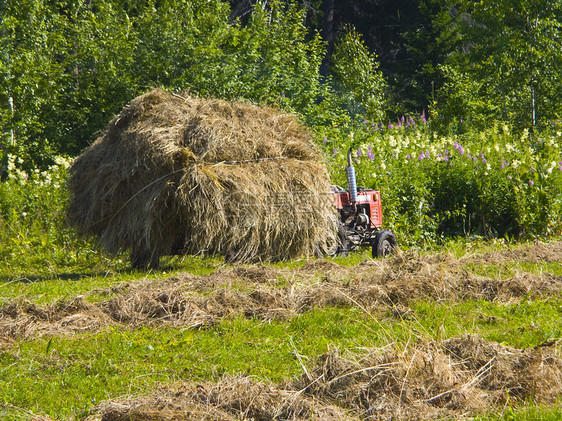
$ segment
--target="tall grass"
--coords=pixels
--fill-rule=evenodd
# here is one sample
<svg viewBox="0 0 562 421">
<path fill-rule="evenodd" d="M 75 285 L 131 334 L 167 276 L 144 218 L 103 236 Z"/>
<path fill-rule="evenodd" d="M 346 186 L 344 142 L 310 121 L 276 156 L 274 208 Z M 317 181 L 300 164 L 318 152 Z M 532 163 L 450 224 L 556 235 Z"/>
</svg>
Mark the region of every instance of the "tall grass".
<svg viewBox="0 0 562 421">
<path fill-rule="evenodd" d="M 0 277 L 5 279 L 16 276 L 25 277 L 29 275 L 56 276 L 62 271 L 90 271 L 101 263 L 106 264 L 105 258 L 89 240 L 77 238 L 74 230 L 65 224 L 65 211 L 68 201 L 68 193 L 66 187 L 66 171 L 69 164 L 68 160 L 61 158 L 45 171 L 34 170 L 30 172 L 24 172 L 18 168 L 18 163 L 15 157 L 9 156 L 6 179 L 0 183 Z"/>
</svg>

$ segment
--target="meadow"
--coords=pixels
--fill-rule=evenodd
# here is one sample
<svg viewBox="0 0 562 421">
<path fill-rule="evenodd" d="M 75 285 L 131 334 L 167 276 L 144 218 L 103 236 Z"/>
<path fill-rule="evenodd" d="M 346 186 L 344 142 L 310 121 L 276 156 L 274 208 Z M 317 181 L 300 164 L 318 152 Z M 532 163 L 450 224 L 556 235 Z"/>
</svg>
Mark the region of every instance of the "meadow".
<svg viewBox="0 0 562 421">
<path fill-rule="evenodd" d="M 421 118 L 405 119 L 389 127 L 362 122 L 351 131 L 333 127 L 317 135 L 319 145 L 324 148 L 334 182 L 344 185 L 345 152 L 352 147 L 359 183 L 382 190 L 386 227 L 396 231 L 402 252 L 387 260 L 373 260 L 367 249 L 342 257 L 257 264 L 231 264 L 212 256 L 165 257 L 160 271 L 138 272 L 129 270 L 127 252 L 108 257 L 91 238 L 80 238 L 65 223 L 67 159 L 60 158 L 46 171 L 22 172 L 16 157 L 9 157 L 7 178 L 0 185 L 0 418 L 9 420 L 236 419 L 454 419 L 561 420 L 562 366 L 562 245 L 560 241 L 562 169 L 558 127 L 540 134 L 514 133 L 500 126 L 476 134 L 468 130 L 439 138 Z"/>
</svg>

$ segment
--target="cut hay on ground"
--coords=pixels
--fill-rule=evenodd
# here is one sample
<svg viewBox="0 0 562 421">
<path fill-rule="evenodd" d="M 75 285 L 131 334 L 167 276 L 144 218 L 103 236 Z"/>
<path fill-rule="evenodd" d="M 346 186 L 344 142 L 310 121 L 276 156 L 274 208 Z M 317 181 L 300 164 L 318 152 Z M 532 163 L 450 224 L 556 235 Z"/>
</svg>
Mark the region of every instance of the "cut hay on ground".
<svg viewBox="0 0 562 421">
<path fill-rule="evenodd" d="M 93 412 L 86 421 L 151 420 L 306 420 L 401 420 L 464 419 L 488 412 L 501 412 L 505 407 L 529 404 L 555 405 L 562 390 L 562 362 L 554 347 L 542 347 L 520 350 L 484 340 L 475 336 L 469 335 L 438 342 L 422 342 L 409 346 L 404 350 L 394 350 L 391 346 L 381 349 L 371 349 L 363 356 L 343 356 L 337 351 L 325 354 L 298 379 L 278 385 L 262 382 L 254 378 L 226 376 L 217 383 L 188 383 L 176 386 L 164 386 L 149 396 L 102 402 Z"/>
<path fill-rule="evenodd" d="M 334 244 L 336 213 L 331 200 L 328 176 L 319 151 L 311 142 L 309 132 L 292 116 L 268 107 L 258 107 L 247 104 L 177 96 L 157 89 L 133 100 L 109 125 L 107 129 L 71 166 L 69 184 L 72 198 L 68 213 L 70 223 L 78 227 L 80 234 L 98 236 L 102 245 L 110 253 L 131 249 L 133 266 L 156 265 L 160 256 L 179 252 L 193 254 L 221 254 L 232 260 L 250 261 L 287 259 L 324 250 Z"/>
<path fill-rule="evenodd" d="M 207 275 L 180 274 L 166 279 L 147 279 L 129 284 L 123 284 L 100 290 L 94 290 L 70 300 L 42 306 L 20 299 L 0 305 L 0 347 L 15 341 L 57 334 L 69 335 L 87 331 L 95 331 L 109 325 L 119 325 L 133 327 L 163 324 L 181 328 L 210 327 L 229 317 L 257 318 L 263 320 L 291 320 L 306 311 L 334 306 L 350 306 L 377 316 L 407 318 L 414 315 L 409 307 L 413 302 L 422 301 L 457 303 L 467 300 L 513 303 L 523 300 L 539 300 L 559 295 L 562 288 L 562 276 L 546 272 L 535 273 L 518 270 L 502 279 L 472 274 L 466 266 L 489 261 L 504 261 L 505 253 L 483 255 L 457 259 L 451 255 L 419 256 L 412 252 L 407 252 L 400 256 L 384 260 L 368 260 L 355 267 L 342 266 L 328 260 L 314 260 L 300 268 L 284 269 L 259 264 L 227 266 Z M 533 261 L 548 254 L 548 247 L 555 251 L 562 249 L 562 243 L 554 242 L 547 246 L 539 244 L 513 251 L 516 261 Z M 88 302 L 88 294 L 107 298 L 93 303 Z"/>
</svg>

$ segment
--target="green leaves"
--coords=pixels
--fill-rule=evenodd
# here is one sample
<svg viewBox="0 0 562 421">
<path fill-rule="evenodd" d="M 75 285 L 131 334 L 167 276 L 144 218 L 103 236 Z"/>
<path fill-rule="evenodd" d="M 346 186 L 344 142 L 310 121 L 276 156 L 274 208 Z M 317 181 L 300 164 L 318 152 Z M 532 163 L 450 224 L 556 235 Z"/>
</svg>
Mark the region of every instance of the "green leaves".
<svg viewBox="0 0 562 421">
<path fill-rule="evenodd" d="M 384 99 L 383 90 L 386 84 L 374 56 L 363 43 L 360 35 L 352 28 L 348 28 L 346 33 L 339 39 L 335 46 L 335 50 L 332 59 L 335 80 L 348 98 L 348 106 L 353 114 L 364 113 L 370 119 L 378 120 L 382 118 Z"/>
<path fill-rule="evenodd" d="M 543 1 L 525 0 L 514 2 L 506 0 L 498 1 L 485 0 L 477 3 L 466 1 L 458 14 L 456 25 L 462 40 L 457 51 L 451 53 L 447 60 L 447 67 L 442 68 L 446 82 L 440 109 L 449 122 L 454 117 L 473 120 L 477 125 L 490 118 L 506 120 L 518 129 L 533 127 L 560 114 L 561 106 L 558 100 L 562 92 L 562 4 L 556 0 Z"/>
<path fill-rule="evenodd" d="M 173 90 L 189 90 L 193 93 L 228 99 L 242 99 L 277 105 L 299 113 L 310 122 L 318 115 L 317 108 L 330 90 L 321 84 L 319 69 L 325 53 L 323 41 L 304 26 L 305 12 L 294 1 L 257 3 L 246 25 L 229 21 L 230 9 L 228 3 L 218 0 L 152 0 L 121 3 L 108 0 L 78 0 L 59 2 L 55 5 L 41 0 L 27 0 L 17 3 L 10 0 L 2 5 L 0 40 L 3 53 L 0 57 L 0 143 L 6 148 L 14 134 L 15 143 L 8 152 L 23 157 L 29 170 L 36 165 L 48 166 L 56 154 L 76 154 L 94 139 L 112 117 L 135 96 L 156 85 Z M 6 154 L 1 161 L 5 171 Z"/>
</svg>

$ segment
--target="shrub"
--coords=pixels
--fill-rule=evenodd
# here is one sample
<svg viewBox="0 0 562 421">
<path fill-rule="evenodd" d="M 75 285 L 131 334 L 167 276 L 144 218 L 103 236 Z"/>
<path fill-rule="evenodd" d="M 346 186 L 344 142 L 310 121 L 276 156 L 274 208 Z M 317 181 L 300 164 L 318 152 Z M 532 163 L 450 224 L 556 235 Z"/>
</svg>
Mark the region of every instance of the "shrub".
<svg viewBox="0 0 562 421">
<path fill-rule="evenodd" d="M 345 184 L 346 149 L 352 147 L 360 185 L 381 190 L 385 225 L 395 230 L 403 241 L 417 244 L 453 236 L 477 235 L 489 237 L 512 237 L 519 238 L 560 234 L 562 227 L 561 208 L 562 178 L 562 166 L 558 144 L 561 133 L 556 131 L 533 135 L 525 132 L 521 135 L 513 134 L 507 126 L 493 126 L 479 132 L 466 128 L 463 134 L 439 136 L 429 128 L 423 115 L 384 125 L 372 123 L 368 121 L 325 129 L 317 135 L 329 158 L 334 183 Z"/>
</svg>

